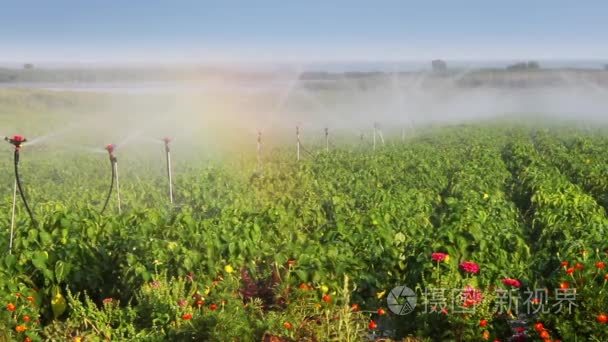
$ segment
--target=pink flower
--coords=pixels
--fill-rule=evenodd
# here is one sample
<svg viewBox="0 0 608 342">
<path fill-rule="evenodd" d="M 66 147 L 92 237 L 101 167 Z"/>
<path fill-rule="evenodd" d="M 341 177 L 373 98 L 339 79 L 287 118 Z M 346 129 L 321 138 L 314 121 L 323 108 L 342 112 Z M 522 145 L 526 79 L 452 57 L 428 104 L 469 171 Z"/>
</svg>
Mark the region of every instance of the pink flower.
<svg viewBox="0 0 608 342">
<path fill-rule="evenodd" d="M 475 274 L 479 273 L 480 269 L 479 265 L 476 263 L 472 261 L 463 261 L 459 266 L 461 270 L 467 273 Z"/>
<path fill-rule="evenodd" d="M 183 307 L 184 307 L 188 304 L 186 300 L 182 299 L 178 301 L 178 306 Z"/>
<path fill-rule="evenodd" d="M 517 279 L 510 278 L 506 278 L 502 280 L 502 282 L 504 285 L 513 287 L 517 288 L 521 287 L 521 282 Z"/>
<path fill-rule="evenodd" d="M 432 260 L 436 262 L 441 262 L 445 261 L 448 256 L 448 254 L 440 252 L 434 252 L 436 253 L 432 253 Z"/>
<path fill-rule="evenodd" d="M 104 298 L 106 299 L 102 299 L 104 300 L 102 301 L 104 305 L 111 304 L 113 303 L 113 298 Z"/>
</svg>

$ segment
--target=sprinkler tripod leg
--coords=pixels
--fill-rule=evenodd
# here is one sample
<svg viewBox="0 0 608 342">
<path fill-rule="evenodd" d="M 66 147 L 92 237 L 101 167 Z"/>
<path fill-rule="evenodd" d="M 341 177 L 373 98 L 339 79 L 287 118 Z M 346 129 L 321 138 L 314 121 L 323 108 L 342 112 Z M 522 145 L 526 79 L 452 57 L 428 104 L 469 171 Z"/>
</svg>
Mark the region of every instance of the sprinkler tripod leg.
<svg viewBox="0 0 608 342">
<path fill-rule="evenodd" d="M 114 166 L 113 164 L 114 169 L 114 173 L 116 184 L 117 201 L 118 205 L 118 213 L 121 214 L 121 205 L 120 192 L 119 181 L 118 172 L 117 161 L 114 161 Z"/>
<path fill-rule="evenodd" d="M 167 149 L 166 153 L 167 167 L 167 171 L 169 186 L 169 192 L 170 202 L 172 205 L 174 201 L 173 198 L 173 189 L 172 178 L 171 159 L 170 153 Z"/>
<path fill-rule="evenodd" d="M 9 250 L 9 254 L 12 254 L 12 250 L 14 235 L 15 215 L 16 203 L 17 197 L 17 182 L 16 179 L 14 185 L 13 200 L 12 205 L 11 224 L 10 231 Z"/>
</svg>

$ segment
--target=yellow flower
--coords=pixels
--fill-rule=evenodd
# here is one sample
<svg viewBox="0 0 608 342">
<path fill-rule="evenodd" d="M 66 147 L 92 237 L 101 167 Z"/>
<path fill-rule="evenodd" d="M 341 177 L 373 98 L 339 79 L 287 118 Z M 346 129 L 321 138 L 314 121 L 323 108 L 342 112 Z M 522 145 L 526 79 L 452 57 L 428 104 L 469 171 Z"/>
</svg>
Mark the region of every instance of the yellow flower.
<svg viewBox="0 0 608 342">
<path fill-rule="evenodd" d="M 446 255 L 443 262 L 446 263 L 450 262 L 449 261 L 450 256 L 448 255 Z"/>
<path fill-rule="evenodd" d="M 328 286 L 324 285 L 322 285 L 321 284 L 320 289 L 322 293 L 327 293 L 329 290 Z"/>
<path fill-rule="evenodd" d="M 490 196 L 486 193 L 483 194 L 483 199 L 488 199 L 489 197 Z"/>
<path fill-rule="evenodd" d="M 210 293 L 210 287 L 206 287 L 204 291 L 204 294 L 207 295 Z"/>
<path fill-rule="evenodd" d="M 382 298 L 386 293 L 386 290 L 383 291 L 376 294 L 376 295 L 378 299 Z"/>
<path fill-rule="evenodd" d="M 235 271 L 234 270 L 232 266 L 231 265 L 227 265 L 224 267 L 224 271 L 227 273 L 231 273 Z"/>
</svg>

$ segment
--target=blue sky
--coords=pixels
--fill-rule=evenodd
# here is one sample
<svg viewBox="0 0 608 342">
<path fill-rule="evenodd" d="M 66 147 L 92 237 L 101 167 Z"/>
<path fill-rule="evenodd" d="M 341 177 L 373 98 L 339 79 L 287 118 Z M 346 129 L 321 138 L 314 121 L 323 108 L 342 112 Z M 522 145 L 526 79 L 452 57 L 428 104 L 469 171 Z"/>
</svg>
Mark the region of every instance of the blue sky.
<svg viewBox="0 0 608 342">
<path fill-rule="evenodd" d="M 518 0 L 388 1 L 329 0 L 205 1 L 108 0 L 104 1 L 71 0 L 35 1 L 0 0 L 0 61 L 70 61 L 93 62 L 116 61 L 211 61 L 368 60 L 423 60 L 435 57 L 470 60 L 533 58 L 546 59 L 608 59 L 608 1 Z"/>
</svg>

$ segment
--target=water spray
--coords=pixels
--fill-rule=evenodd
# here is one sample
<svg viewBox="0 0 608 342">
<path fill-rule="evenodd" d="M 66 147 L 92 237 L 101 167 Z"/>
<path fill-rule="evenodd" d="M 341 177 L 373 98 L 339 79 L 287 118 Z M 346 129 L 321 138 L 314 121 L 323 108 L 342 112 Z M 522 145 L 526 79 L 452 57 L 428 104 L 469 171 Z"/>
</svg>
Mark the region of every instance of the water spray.
<svg viewBox="0 0 608 342">
<path fill-rule="evenodd" d="M 118 176 L 117 159 L 113 154 L 116 147 L 114 144 L 108 144 L 105 148 L 109 155 L 109 159 L 111 164 L 111 178 L 110 187 L 103 207 L 100 214 L 103 214 L 107 206 L 113 190 L 114 184 L 116 182 L 117 195 L 118 205 L 118 210 L 120 215 L 121 209 L 120 192 L 119 187 Z"/>
<path fill-rule="evenodd" d="M 36 224 L 33 214 L 29 206 L 24 193 L 23 190 L 19 174 L 19 167 L 20 153 L 21 145 L 27 141 L 23 136 L 19 135 L 15 135 L 12 137 L 5 137 L 5 140 L 11 144 L 15 146 L 14 153 L 14 163 L 15 183 L 25 207 L 28 214 L 32 222 L 32 223 Z M 11 223 L 11 227 L 15 226 L 14 225 L 14 209 L 16 198 L 16 191 L 14 191 L 13 206 L 13 222 Z"/>
<path fill-rule="evenodd" d="M 174 200 L 173 199 L 173 190 L 172 177 L 171 158 L 169 144 L 171 142 L 171 138 L 167 137 L 166 136 L 163 140 L 165 147 L 166 159 L 166 163 L 167 173 L 169 185 L 169 195 L 171 204 L 173 204 Z"/>
</svg>

